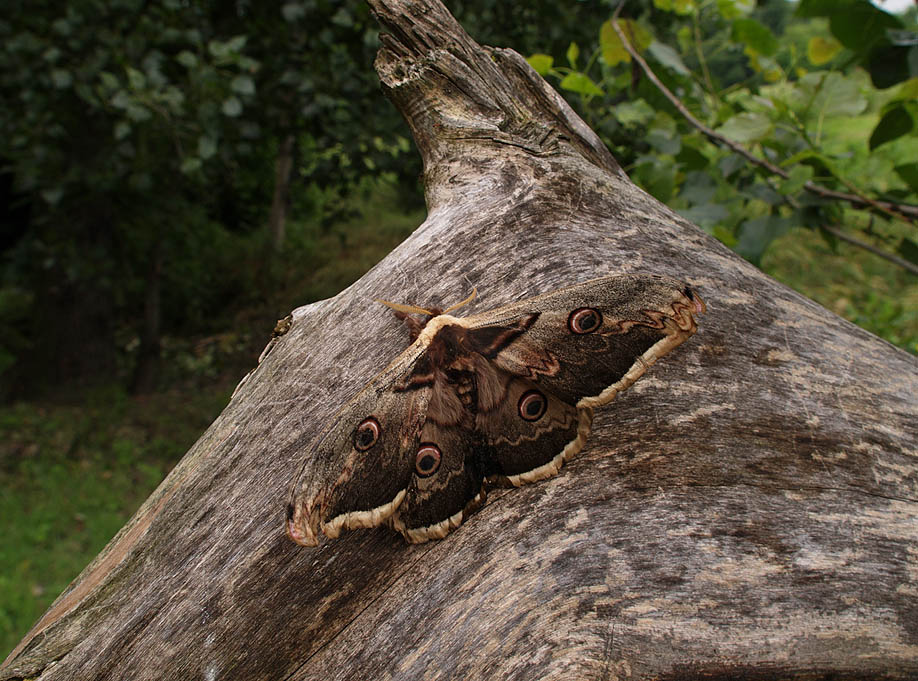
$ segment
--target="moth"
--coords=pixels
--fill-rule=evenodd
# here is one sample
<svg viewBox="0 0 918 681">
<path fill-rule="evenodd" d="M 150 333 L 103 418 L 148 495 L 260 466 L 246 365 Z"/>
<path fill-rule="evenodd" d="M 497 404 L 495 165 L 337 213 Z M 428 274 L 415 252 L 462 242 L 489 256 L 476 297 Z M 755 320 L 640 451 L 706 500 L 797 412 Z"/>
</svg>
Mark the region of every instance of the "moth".
<svg viewBox="0 0 918 681">
<path fill-rule="evenodd" d="M 594 408 L 606 404 L 641 377 L 650 365 L 696 333 L 696 316 L 706 310 L 700 296 L 682 281 L 656 275 L 626 275 L 596 279 L 468 317 L 458 318 L 445 311 L 386 303 L 407 323 L 414 342 L 344 406 L 310 446 L 288 503 L 286 533 L 296 544 L 317 546 L 320 532 L 336 539 L 343 530 L 389 525 L 413 544 L 445 537 L 485 502 L 487 489 L 496 486 L 517 486 L 551 477 L 582 448 L 591 430 Z"/>
</svg>

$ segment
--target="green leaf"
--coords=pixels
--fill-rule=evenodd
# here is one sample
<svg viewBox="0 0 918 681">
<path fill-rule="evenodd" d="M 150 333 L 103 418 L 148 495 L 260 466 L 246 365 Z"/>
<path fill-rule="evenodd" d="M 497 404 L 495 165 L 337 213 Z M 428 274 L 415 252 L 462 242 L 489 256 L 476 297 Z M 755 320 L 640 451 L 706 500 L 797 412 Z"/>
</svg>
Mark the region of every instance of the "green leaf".
<svg viewBox="0 0 918 681">
<path fill-rule="evenodd" d="M 232 91 L 236 92 L 242 95 L 253 95 L 256 90 L 254 81 L 249 75 L 240 75 L 233 78 L 230 85 Z"/>
<path fill-rule="evenodd" d="M 577 61 L 580 52 L 579 47 L 576 42 L 571 42 L 567 50 L 566 55 L 570 67 L 576 69 L 577 67 Z"/>
<path fill-rule="evenodd" d="M 750 14 L 755 8 L 755 0 L 717 0 L 717 8 L 719 13 L 726 19 L 731 20 Z"/>
<path fill-rule="evenodd" d="M 681 15 L 686 15 L 691 13 L 695 8 L 695 0 L 654 0 L 654 6 L 660 10 L 674 12 Z"/>
<path fill-rule="evenodd" d="M 64 191 L 63 187 L 59 186 L 54 186 L 41 191 L 42 198 L 50 205 L 56 205 L 61 199 L 63 197 Z"/>
<path fill-rule="evenodd" d="M 746 221 L 741 227 L 738 240 L 734 250 L 752 263 L 757 265 L 771 242 L 788 231 L 792 225 L 790 219 L 776 216 L 765 216 Z"/>
<path fill-rule="evenodd" d="M 611 20 L 608 20 L 601 25 L 600 32 L 600 43 L 602 58 L 607 65 L 612 66 L 622 63 L 629 63 L 631 58 L 613 27 Z"/>
<path fill-rule="evenodd" d="M 217 143 L 214 138 L 205 135 L 200 137 L 198 140 L 198 155 L 202 160 L 206 160 L 214 156 L 217 150 Z"/>
<path fill-rule="evenodd" d="M 654 41 L 649 46 L 647 51 L 656 61 L 669 68 L 681 75 L 689 75 L 690 71 L 685 65 L 678 53 L 671 47 L 664 43 Z"/>
<path fill-rule="evenodd" d="M 635 167 L 634 176 L 638 184 L 657 199 L 665 203 L 672 197 L 676 184 L 676 174 L 677 170 L 674 164 L 659 157 L 643 157 L 642 161 Z"/>
<path fill-rule="evenodd" d="M 881 145 L 896 139 L 912 131 L 914 124 L 913 118 L 904 106 L 896 105 L 884 114 L 872 132 L 869 142 L 870 151 Z"/>
<path fill-rule="evenodd" d="M 615 116 L 622 125 L 632 125 L 637 124 L 644 125 L 654 118 L 655 112 L 653 108 L 643 99 L 638 99 L 633 101 L 625 101 L 615 105 L 613 112 Z"/>
<path fill-rule="evenodd" d="M 182 163 L 180 169 L 183 174 L 191 174 L 199 170 L 202 166 L 202 162 L 200 158 L 196 157 L 186 157 Z"/>
<path fill-rule="evenodd" d="M 780 183 L 779 188 L 782 194 L 787 195 L 792 195 L 798 193 L 807 182 L 811 180 L 814 174 L 814 169 L 810 166 L 801 164 L 795 166 L 790 170 L 788 178 Z"/>
<path fill-rule="evenodd" d="M 142 72 L 132 67 L 128 66 L 126 70 L 130 87 L 135 90 L 139 90 L 144 88 L 146 84 L 146 77 Z"/>
<path fill-rule="evenodd" d="M 903 237 L 896 251 L 905 259 L 914 264 L 918 265 L 918 243 L 907 237 Z"/>
<path fill-rule="evenodd" d="M 99 77 L 104 87 L 110 90 L 115 90 L 119 88 L 120 84 L 118 78 L 111 73 L 106 71 L 99 72 Z"/>
<path fill-rule="evenodd" d="M 766 26 L 751 18 L 744 18 L 733 21 L 732 40 L 737 43 L 744 44 L 759 54 L 772 57 L 778 50 L 778 41 Z"/>
<path fill-rule="evenodd" d="M 229 117 L 238 117 L 242 112 L 243 106 L 240 100 L 236 96 L 231 96 L 223 101 L 221 108 L 223 114 Z"/>
<path fill-rule="evenodd" d="M 663 112 L 658 112 L 649 127 L 645 136 L 646 141 L 657 151 L 661 154 L 673 156 L 679 153 L 681 149 L 681 138 L 678 132 L 675 121 L 667 114 Z"/>
<path fill-rule="evenodd" d="M 198 64 L 198 59 L 195 54 L 187 50 L 183 50 L 177 54 L 175 58 L 178 63 L 189 69 L 195 68 Z"/>
<path fill-rule="evenodd" d="M 281 9 L 282 17 L 288 22 L 292 23 L 306 16 L 306 10 L 302 3 L 290 2 L 284 4 Z"/>
<path fill-rule="evenodd" d="M 763 114 L 757 113 L 743 112 L 727 120 L 718 130 L 723 135 L 734 141 L 741 143 L 751 143 L 765 138 L 771 135 L 773 126 L 769 118 Z"/>
<path fill-rule="evenodd" d="M 631 57 L 618 35 L 610 20 L 602 24 L 600 31 L 600 44 L 603 61 L 611 66 L 621 63 L 630 63 Z M 624 32 L 633 48 L 639 52 L 645 51 L 653 41 L 653 36 L 639 24 L 629 19 L 618 19 L 617 26 Z"/>
<path fill-rule="evenodd" d="M 70 23 L 67 19 L 63 18 L 57 18 L 52 24 L 52 28 L 54 31 L 62 36 L 69 36 L 72 32 L 72 27 Z"/>
<path fill-rule="evenodd" d="M 899 19 L 875 6 L 866 0 L 801 0 L 796 11 L 798 17 L 829 17 L 831 33 L 846 47 L 856 52 L 866 53 L 871 47 L 885 41 L 885 30 L 890 28 L 894 29 L 904 27 Z"/>
<path fill-rule="evenodd" d="M 721 203 L 705 203 L 676 211 L 688 220 L 699 226 L 706 228 L 712 228 L 717 224 L 725 220 L 729 216 L 729 212 L 726 206 Z"/>
<path fill-rule="evenodd" d="M 896 173 L 909 187 L 912 191 L 918 193 L 918 163 L 911 163 L 900 165 L 894 167 Z"/>
<path fill-rule="evenodd" d="M 131 126 L 129 122 L 122 120 L 117 122 L 114 128 L 114 135 L 115 139 L 120 141 L 128 136 L 131 132 Z"/>
<path fill-rule="evenodd" d="M 887 45 L 878 45 L 872 49 L 867 59 L 867 66 L 873 85 L 879 89 L 885 89 L 906 80 L 918 72 L 915 66 L 918 62 L 918 48 L 912 48 Z M 910 65 L 910 57 L 912 57 L 912 64 Z"/>
<path fill-rule="evenodd" d="M 561 82 L 560 86 L 564 89 L 584 95 L 601 95 L 605 93 L 585 74 L 578 72 L 568 74 Z"/>
<path fill-rule="evenodd" d="M 128 119 L 135 122 L 141 122 L 152 118 L 152 113 L 147 107 L 132 101 L 127 107 L 127 111 L 126 111 Z"/>
<path fill-rule="evenodd" d="M 52 82 L 55 88 L 64 89 L 70 86 L 73 80 L 69 71 L 62 69 L 52 69 L 51 76 Z"/>
<path fill-rule="evenodd" d="M 527 60 L 530 65 L 539 75 L 544 76 L 548 74 L 552 67 L 554 59 L 551 55 L 537 53 L 530 56 Z"/>
<path fill-rule="evenodd" d="M 818 66 L 825 64 L 832 60 L 842 48 L 842 44 L 833 38 L 826 38 L 819 36 L 810 38 L 807 44 L 807 57 L 811 64 Z"/>
</svg>

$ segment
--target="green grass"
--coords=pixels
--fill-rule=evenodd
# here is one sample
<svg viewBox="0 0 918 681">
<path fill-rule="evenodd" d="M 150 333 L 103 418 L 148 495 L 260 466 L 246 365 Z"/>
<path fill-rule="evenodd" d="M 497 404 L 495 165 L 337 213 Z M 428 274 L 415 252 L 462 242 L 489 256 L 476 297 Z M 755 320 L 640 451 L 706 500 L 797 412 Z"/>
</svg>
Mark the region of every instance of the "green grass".
<svg viewBox="0 0 918 681">
<path fill-rule="evenodd" d="M 839 242 L 833 245 L 816 232 L 806 229 L 796 229 L 772 242 L 761 263 L 765 272 L 814 300 L 830 310 L 913 354 L 918 354 L 918 277 L 864 250 Z M 857 239 L 867 240 L 863 233 L 851 232 Z"/>
<path fill-rule="evenodd" d="M 171 391 L 145 398 L 129 398 L 118 389 L 97 390 L 86 396 L 80 406 L 22 403 L 0 408 L 0 530 L 4 540 L 0 545 L 0 659 L 4 658 L 60 592 L 104 546 L 225 405 L 232 387 L 225 382 L 206 391 Z"/>
</svg>

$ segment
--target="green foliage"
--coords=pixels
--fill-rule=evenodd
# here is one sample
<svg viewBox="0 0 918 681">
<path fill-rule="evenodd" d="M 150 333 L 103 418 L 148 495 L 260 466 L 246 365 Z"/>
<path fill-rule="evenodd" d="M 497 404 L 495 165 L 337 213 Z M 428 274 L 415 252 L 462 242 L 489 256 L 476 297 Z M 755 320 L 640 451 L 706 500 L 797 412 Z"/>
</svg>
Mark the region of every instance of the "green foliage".
<svg viewBox="0 0 918 681">
<path fill-rule="evenodd" d="M 545 51 L 532 59 L 542 74 L 554 78 L 609 144 L 636 183 L 758 265 L 774 242 L 802 226 L 823 235 L 822 226 L 865 230 L 857 239 L 873 242 L 917 264 L 914 227 L 903 229 L 903 221 L 886 210 L 850 206 L 808 191 L 814 183 L 835 192 L 897 203 L 918 204 L 918 78 L 918 32 L 864 0 L 803 0 L 796 9 L 781 0 L 758 5 L 736 0 L 656 1 L 625 6 L 639 15 L 600 24 L 592 55 L 560 68 Z M 756 166 L 726 144 L 715 145 L 670 102 L 653 83 L 637 71 L 615 27 L 622 31 L 664 84 L 704 126 L 781 169 L 779 173 Z M 888 323 L 906 324 L 907 315 L 874 308 Z M 914 348 L 907 333 L 898 340 Z M 888 338 L 897 335 L 881 324 Z"/>
</svg>

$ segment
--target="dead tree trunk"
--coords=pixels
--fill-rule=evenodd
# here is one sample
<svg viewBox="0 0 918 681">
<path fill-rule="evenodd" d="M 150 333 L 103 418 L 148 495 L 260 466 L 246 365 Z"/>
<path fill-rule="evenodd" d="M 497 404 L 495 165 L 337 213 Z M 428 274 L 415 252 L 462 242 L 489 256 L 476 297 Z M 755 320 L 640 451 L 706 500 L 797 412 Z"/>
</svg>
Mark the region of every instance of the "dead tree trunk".
<svg viewBox="0 0 918 681">
<path fill-rule="evenodd" d="M 918 666 L 918 369 L 914 359 L 770 279 L 631 184 L 598 139 L 517 53 L 474 44 L 437 0 L 369 0 L 386 31 L 376 66 L 387 93 L 410 122 L 424 158 L 429 217 L 412 236 L 366 276 L 335 298 L 294 311 L 293 324 L 216 421 L 122 531 L 46 613 L 2 667 L 1 679 L 258 679 L 917 678 Z M 476 311 L 617 271 L 672 274 L 693 284 L 709 304 L 698 334 L 598 415 L 588 447 L 555 478 L 493 496 L 482 510 L 444 540 L 410 547 L 389 530 L 356 531 L 311 550 L 296 546 L 283 535 L 284 503 L 308 441 L 334 412 L 407 344 L 404 328 L 371 298 L 435 305 L 453 303 L 477 285 Z"/>
</svg>

